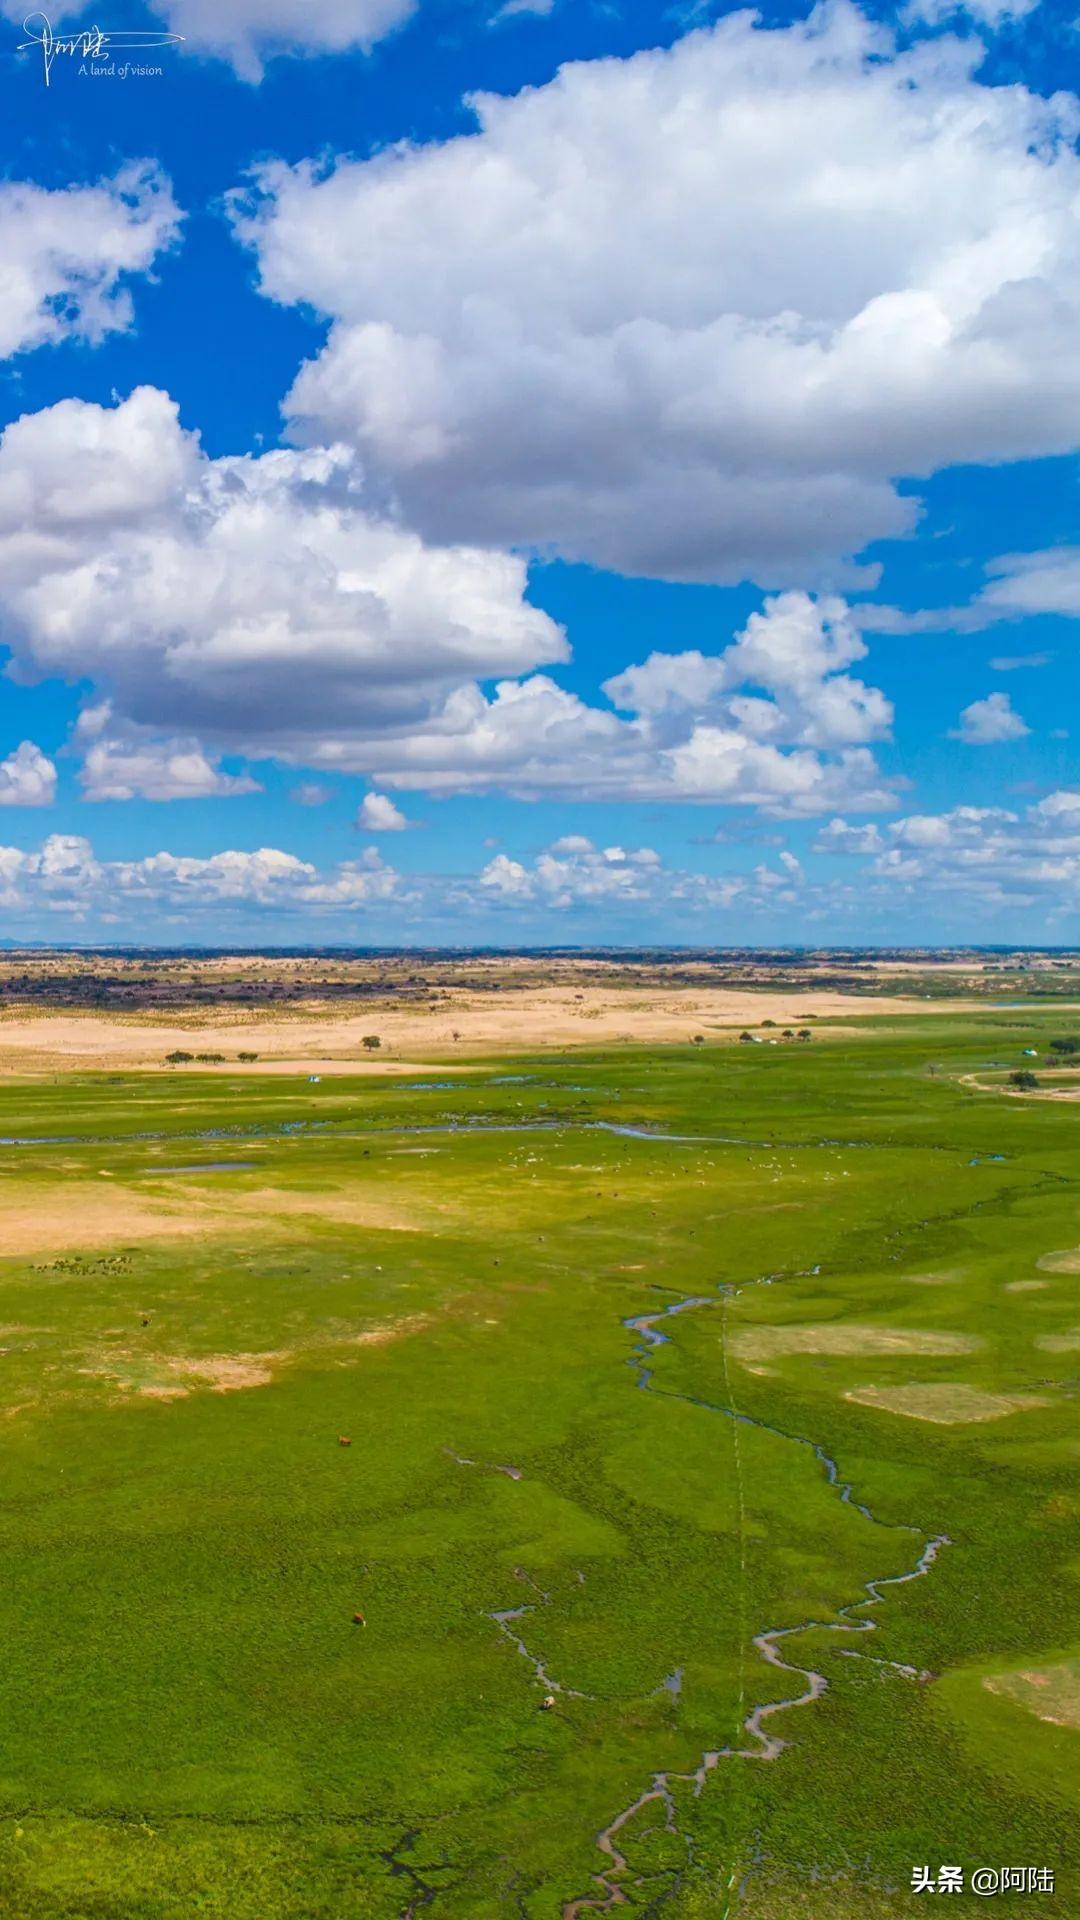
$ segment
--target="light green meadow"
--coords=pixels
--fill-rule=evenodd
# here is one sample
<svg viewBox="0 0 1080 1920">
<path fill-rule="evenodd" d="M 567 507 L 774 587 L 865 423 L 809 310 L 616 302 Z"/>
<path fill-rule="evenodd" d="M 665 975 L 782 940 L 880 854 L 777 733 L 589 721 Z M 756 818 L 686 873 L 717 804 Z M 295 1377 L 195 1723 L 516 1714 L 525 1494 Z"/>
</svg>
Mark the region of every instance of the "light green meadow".
<svg viewBox="0 0 1080 1920">
<path fill-rule="evenodd" d="M 842 1037 L 767 1047 L 724 1045 L 480 1061 L 451 1084 L 172 1074 L 5 1083 L 0 1131 L 0 1262 L 0 1911 L 14 1920 L 563 1920 L 616 1905 L 670 1920 L 865 1920 L 912 1911 L 912 1866 L 1051 1866 L 1057 1887 L 1000 1909 L 1076 1920 L 1080 1669 L 1080 1257 L 1076 1109 L 1003 1094 L 998 1083 L 1064 1016 L 1023 1010 L 850 1022 Z M 965 1892 L 949 1911 L 988 1910 Z"/>
</svg>

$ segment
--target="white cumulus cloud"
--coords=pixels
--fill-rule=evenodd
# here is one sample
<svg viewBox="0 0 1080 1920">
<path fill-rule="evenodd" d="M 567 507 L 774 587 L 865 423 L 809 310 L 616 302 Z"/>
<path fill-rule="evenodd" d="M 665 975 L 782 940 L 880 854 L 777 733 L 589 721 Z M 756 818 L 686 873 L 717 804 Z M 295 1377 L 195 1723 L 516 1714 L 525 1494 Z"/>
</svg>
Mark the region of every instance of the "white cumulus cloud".
<svg viewBox="0 0 1080 1920">
<path fill-rule="evenodd" d="M 373 832 L 393 832 L 404 831 L 412 824 L 389 796 L 376 792 L 370 792 L 364 796 L 357 813 L 356 824 L 361 830 Z"/>
<path fill-rule="evenodd" d="M 243 791 L 245 776 L 221 772 L 221 753 L 274 758 L 325 773 L 363 773 L 377 788 L 448 793 L 495 790 L 754 805 L 785 816 L 888 806 L 894 797 L 871 748 L 889 733 L 893 709 L 883 694 L 848 671 L 867 651 L 842 600 L 791 592 L 772 597 L 718 653 L 656 654 L 607 681 L 608 705 L 590 702 L 535 667 L 568 657 L 562 630 L 526 600 L 527 568 L 521 557 L 475 548 L 437 548 L 372 508 L 355 457 L 342 447 L 209 460 L 165 393 L 143 387 L 112 408 L 71 400 L 14 422 L 0 440 L 0 610 L 16 676 L 90 681 L 95 692 L 76 735 L 88 754 L 84 777 L 92 797 Z M 382 792 L 360 823 L 386 830 L 388 799 Z"/>
<path fill-rule="evenodd" d="M 837 817 L 817 835 L 816 850 L 865 857 L 869 874 L 901 907 L 905 898 L 917 904 L 928 892 L 992 910 L 1008 906 L 1037 907 L 1051 914 L 1074 912 L 1080 903 L 1080 789 L 1060 789 L 1019 812 L 1004 808 L 959 806 L 939 815 L 908 816 L 881 827 L 854 827 Z M 874 902 L 869 882 L 863 896 L 869 908 Z"/>
<path fill-rule="evenodd" d="M 991 745 L 1028 736 L 1030 729 L 1020 715 L 1013 709 L 1009 695 L 997 690 L 984 698 L 973 702 L 962 710 L 957 728 L 952 731 L 951 737 L 969 745 Z"/>
<path fill-rule="evenodd" d="M 90 801 L 144 799 L 161 801 L 185 798 L 217 798 L 261 791 L 260 783 L 247 775 L 230 775 L 209 759 L 196 741 L 118 740 L 96 740 L 87 751 L 80 776 L 86 798 Z"/>
<path fill-rule="evenodd" d="M 158 257 L 176 238 L 181 220 L 168 181 L 153 161 L 127 163 L 116 174 L 95 184 L 49 189 L 28 181 L 3 180 L 0 189 L 0 358 L 74 337 L 95 344 L 110 333 L 128 329 L 134 314 L 127 282 L 132 275 L 148 275 Z"/>
<path fill-rule="evenodd" d="M 357 738 L 440 726 L 447 702 L 464 680 L 522 671 L 566 655 L 561 629 L 525 601 L 526 567 L 518 557 L 465 548 L 431 548 L 411 531 L 371 510 L 353 457 L 343 449 L 210 460 L 179 424 L 174 402 L 154 388 L 142 388 L 112 408 L 70 399 L 11 424 L 0 441 L 0 608 L 17 675 L 89 680 L 113 708 L 116 724 L 304 761 L 310 751 L 323 767 L 363 768 L 353 748 Z"/>
<path fill-rule="evenodd" d="M 0 762 L 0 806 L 35 806 L 51 804 L 55 797 L 57 776 L 54 764 L 33 742 L 24 741 Z"/>
<path fill-rule="evenodd" d="M 461 687 L 427 728 L 367 739 L 363 767 L 387 787 L 450 793 L 501 788 L 524 798 L 556 793 L 611 800 L 643 799 L 750 805 L 781 816 L 815 815 L 841 805 L 867 811 L 890 806 L 896 797 L 867 743 L 887 736 L 893 712 L 883 694 L 842 671 L 866 652 L 842 602 L 789 592 L 768 600 L 733 643 L 718 654 L 655 655 L 607 681 L 604 690 L 620 711 L 594 706 L 542 674 L 497 683 L 490 696 L 474 684 Z"/>
<path fill-rule="evenodd" d="M 224 906 L 272 909 L 276 914 L 375 908 L 399 896 L 400 877 L 371 847 L 359 858 L 323 871 L 283 849 L 227 850 L 207 856 L 177 856 L 167 850 L 130 860 L 100 860 L 89 840 L 80 835 L 52 835 L 31 851 L 0 847 L 0 904 L 10 909 L 43 909 L 58 914 L 130 916 L 134 921 L 147 908 L 187 912 Z"/>
<path fill-rule="evenodd" d="M 443 142 L 400 143 L 367 160 L 265 166 L 234 215 L 271 299 L 313 306 L 332 322 L 326 346 L 295 379 L 286 410 L 301 440 L 347 439 L 396 490 L 409 519 L 428 537 L 531 547 L 643 576 L 801 584 L 877 539 L 910 530 L 919 505 L 894 482 L 952 465 L 1066 452 L 1080 443 L 1080 252 L 1076 101 L 977 79 L 981 47 L 946 35 L 899 49 L 886 28 L 837 0 L 782 28 L 738 11 L 666 48 L 565 66 L 551 82 L 511 97 L 473 96 L 478 130 Z"/>
</svg>

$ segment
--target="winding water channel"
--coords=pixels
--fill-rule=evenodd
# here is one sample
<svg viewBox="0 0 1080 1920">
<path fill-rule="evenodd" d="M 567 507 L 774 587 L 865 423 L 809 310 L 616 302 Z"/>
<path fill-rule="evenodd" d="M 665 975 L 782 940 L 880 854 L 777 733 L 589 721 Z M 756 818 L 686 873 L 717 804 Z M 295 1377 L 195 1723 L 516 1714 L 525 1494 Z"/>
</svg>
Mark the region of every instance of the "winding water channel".
<svg viewBox="0 0 1080 1920">
<path fill-rule="evenodd" d="M 481 1119 L 393 1124 L 356 1129 L 335 1126 L 333 1122 L 294 1120 L 268 1124 L 186 1129 L 137 1130 L 125 1133 L 0 1136 L 0 1148 L 21 1150 L 48 1147 L 111 1147 L 173 1141 L 241 1144 L 262 1141 L 376 1141 L 401 1137 L 450 1136 L 459 1139 L 509 1135 L 557 1135 L 565 1133 L 600 1133 L 661 1146 L 696 1145 L 745 1148 L 755 1150 L 881 1150 L 883 1141 L 834 1137 L 811 1139 L 762 1138 L 734 1135 L 673 1133 L 656 1126 L 554 1117 L 536 1120 L 509 1121 Z M 954 1152 L 950 1146 L 931 1141 L 889 1142 L 891 1149 L 908 1147 L 918 1152 Z M 967 1164 L 1006 1161 L 1005 1154 L 981 1154 Z M 178 1172 L 196 1171 L 195 1166 L 172 1169 Z M 150 1168 L 146 1171 L 165 1172 L 164 1168 Z"/>
<path fill-rule="evenodd" d="M 782 1643 L 806 1632 L 872 1633 L 878 1624 L 866 1615 L 886 1599 L 883 1589 L 902 1585 L 926 1576 L 949 1541 L 943 1534 L 925 1538 L 913 1567 L 898 1575 L 873 1577 L 862 1584 L 864 1597 L 837 1608 L 837 1619 L 823 1622 L 811 1618 L 786 1628 L 765 1628 L 752 1635 L 752 1644 L 765 1664 L 795 1678 L 802 1684 L 754 1707 L 742 1720 L 745 1743 L 707 1749 L 688 1772 L 657 1771 L 632 1801 L 618 1810 L 596 1836 L 596 1845 L 608 1863 L 594 1878 L 595 1892 L 565 1901 L 562 1920 L 574 1920 L 588 1912 L 605 1912 L 629 1902 L 625 1883 L 631 1871 L 621 1838 L 635 1818 L 651 1805 L 661 1810 L 667 1831 L 678 1832 L 675 1787 L 688 1786 L 699 1796 L 710 1773 L 726 1760 L 774 1761 L 788 1743 L 765 1725 L 774 1715 L 814 1703 L 828 1690 L 828 1678 L 814 1669 L 783 1658 Z M 751 1426 L 810 1450 L 840 1500 L 851 1503 L 869 1521 L 890 1531 L 918 1534 L 917 1528 L 888 1526 L 855 1498 L 851 1484 L 841 1480 L 837 1464 L 816 1441 L 787 1433 L 738 1410 L 729 1394 L 725 1402 L 712 1402 L 655 1385 L 650 1356 L 671 1340 L 659 1324 L 678 1315 L 705 1309 L 719 1309 L 724 1316 L 725 1386 L 727 1381 L 726 1348 L 726 1307 L 743 1290 L 721 1286 L 715 1295 L 691 1295 L 653 1312 L 628 1317 L 622 1324 L 636 1339 L 628 1360 L 639 1389 L 662 1393 L 728 1419 L 736 1426 Z M 879 1663 L 915 1680 L 925 1677 L 915 1668 L 885 1660 Z M 737 1447 L 735 1459 L 741 1517 L 742 1505 L 742 1470 Z M 753 1284 L 771 1284 L 780 1275 L 766 1274 Z"/>
</svg>

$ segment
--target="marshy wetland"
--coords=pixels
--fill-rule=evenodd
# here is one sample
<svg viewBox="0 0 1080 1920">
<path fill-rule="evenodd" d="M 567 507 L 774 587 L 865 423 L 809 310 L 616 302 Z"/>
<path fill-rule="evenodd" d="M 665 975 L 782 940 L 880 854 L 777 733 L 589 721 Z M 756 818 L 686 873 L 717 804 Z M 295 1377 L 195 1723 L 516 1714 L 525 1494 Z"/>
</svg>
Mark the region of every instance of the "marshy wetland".
<svg viewBox="0 0 1080 1920">
<path fill-rule="evenodd" d="M 0 1910 L 24 1920 L 490 1920 L 565 1920 L 619 1908 L 681 1920 L 871 1920 L 909 1910 L 914 1864 L 1051 1866 L 1057 1889 L 1018 1904 L 1066 1920 L 1079 1913 L 1080 1710 L 1080 1165 L 1069 1103 L 1005 1095 L 1007 1071 L 1079 1022 L 1066 1006 L 875 1008 L 871 1002 L 800 1043 L 656 1042 L 457 1054 L 450 1072 L 249 1072 L 240 1066 L 7 1072 L 0 1129 L 0 1545 Z"/>
</svg>

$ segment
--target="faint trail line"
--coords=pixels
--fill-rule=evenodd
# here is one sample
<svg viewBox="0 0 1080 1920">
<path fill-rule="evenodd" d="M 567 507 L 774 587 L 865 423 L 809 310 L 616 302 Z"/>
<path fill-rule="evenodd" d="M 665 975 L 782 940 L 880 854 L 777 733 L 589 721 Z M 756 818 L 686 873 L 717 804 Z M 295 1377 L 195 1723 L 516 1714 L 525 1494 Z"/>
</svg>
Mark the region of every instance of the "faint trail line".
<svg viewBox="0 0 1080 1920">
<path fill-rule="evenodd" d="M 737 1711 L 739 1723 L 745 1725 L 746 1695 L 746 1660 L 747 1616 L 746 1513 L 744 1474 L 742 1460 L 740 1426 L 731 1385 L 728 1344 L 730 1290 L 724 1289 L 721 1296 L 721 1334 L 720 1338 L 724 1393 L 732 1419 L 733 1453 L 735 1469 L 739 1555 L 737 1601 L 738 1635 L 738 1700 Z M 729 1920 L 732 1899 L 737 1887 L 735 1871 L 732 1865 L 719 1920 Z"/>
<path fill-rule="evenodd" d="M 746 1510 L 744 1475 L 741 1450 L 740 1423 L 730 1383 L 728 1343 L 728 1310 L 730 1295 L 726 1290 L 721 1299 L 721 1355 L 725 1397 L 733 1424 L 733 1451 L 735 1471 L 739 1552 L 738 1591 L 739 1650 L 738 1661 L 738 1708 L 740 1721 L 744 1713 L 746 1685 L 745 1638 L 747 1619 L 746 1538 L 745 1520 Z"/>
<path fill-rule="evenodd" d="M 745 1492 L 737 1438 L 739 1426 L 750 1426 L 811 1450 L 829 1484 L 869 1522 L 891 1532 L 920 1533 L 917 1527 L 884 1522 L 854 1496 L 852 1484 L 841 1480 L 838 1465 L 813 1439 L 783 1431 L 738 1410 L 731 1398 L 726 1333 L 728 1306 L 742 1289 L 722 1285 L 714 1296 L 692 1296 L 622 1322 L 639 1339 L 627 1361 L 635 1373 L 637 1386 L 729 1418 L 734 1426 L 740 1549 L 741 1620 L 740 1625 L 739 1711 L 745 1706 Z M 751 1744 L 706 1750 L 696 1768 L 682 1773 L 663 1771 L 597 1835 L 596 1846 L 609 1863 L 592 1877 L 597 1893 L 572 1898 L 563 1904 L 563 1920 L 630 1904 L 625 1881 L 632 1869 L 619 1841 L 624 1829 L 649 1805 L 663 1806 L 667 1829 L 674 1831 L 674 1785 L 687 1785 L 699 1796 L 710 1772 L 727 1759 L 770 1761 L 776 1759 L 788 1742 L 766 1730 L 764 1723 L 775 1714 L 813 1703 L 828 1690 L 826 1676 L 781 1657 L 780 1641 L 810 1632 L 863 1633 L 877 1630 L 874 1619 L 853 1617 L 884 1602 L 883 1588 L 905 1584 L 927 1575 L 949 1540 L 944 1535 L 927 1538 L 915 1565 L 905 1573 L 863 1581 L 864 1597 L 836 1609 L 837 1618 L 829 1621 L 806 1620 L 788 1628 L 765 1629 L 751 1638 L 763 1662 L 806 1683 L 800 1693 L 762 1703 L 740 1720 Z M 687 1311 L 717 1307 L 722 1313 L 722 1362 L 726 1403 L 712 1402 L 668 1388 L 655 1387 L 647 1358 L 671 1338 L 657 1329 L 657 1323 Z M 741 1889 L 732 1871 L 719 1920 L 726 1920 Z M 763 1274 L 752 1285 L 771 1284 L 779 1275 Z M 678 1884 L 677 1878 L 656 1904 L 671 1896 Z M 887 1664 L 918 1678 L 918 1673 L 891 1662 Z M 686 1835 L 688 1860 L 692 1854 L 692 1840 Z"/>
</svg>

